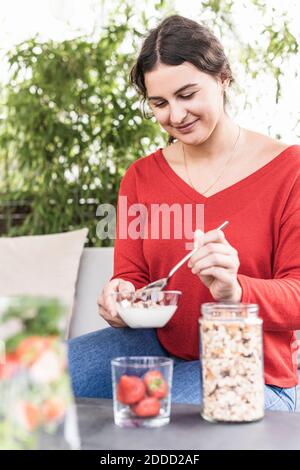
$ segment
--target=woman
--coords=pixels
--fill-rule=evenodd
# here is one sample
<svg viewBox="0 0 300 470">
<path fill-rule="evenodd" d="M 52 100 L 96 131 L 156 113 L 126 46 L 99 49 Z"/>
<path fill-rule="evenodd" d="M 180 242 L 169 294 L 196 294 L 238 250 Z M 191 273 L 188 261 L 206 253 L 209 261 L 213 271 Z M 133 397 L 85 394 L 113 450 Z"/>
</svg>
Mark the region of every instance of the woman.
<svg viewBox="0 0 300 470">
<path fill-rule="evenodd" d="M 131 73 L 131 81 L 149 104 L 156 120 L 170 136 L 169 145 L 132 164 L 122 180 L 119 196 L 126 197 L 129 204 L 139 203 L 148 208 L 154 204 L 192 206 L 193 230 L 199 228 L 194 223 L 196 206 L 204 208 L 204 231 L 197 231 L 198 249 L 187 265 L 183 266 L 169 282 L 168 289 L 181 290 L 183 294 L 174 317 L 165 327 L 157 330 L 130 330 L 119 317 L 110 297 L 112 291 L 135 290 L 154 280 L 164 277 L 171 267 L 186 254 L 188 236 L 174 236 L 175 227 L 169 237 L 163 237 L 160 227 L 159 237 L 120 237 L 116 239 L 114 276 L 103 289 L 98 301 L 101 315 L 112 327 L 70 341 L 70 364 L 75 394 L 81 396 L 111 397 L 110 358 L 123 355 L 163 355 L 173 357 L 175 362 L 172 395 L 172 402 L 197 403 L 201 400 L 198 353 L 198 320 L 201 303 L 212 301 L 250 302 L 259 304 L 264 328 L 265 408 L 275 410 L 295 410 L 296 402 L 297 367 L 295 357 L 297 345 L 293 331 L 300 328 L 300 184 L 299 176 L 300 146 L 290 145 L 238 126 L 225 111 L 226 91 L 233 79 L 229 63 L 217 38 L 206 28 L 191 20 L 175 15 L 166 19 L 148 35 Z M 225 231 L 215 230 L 225 219 L 231 221 Z M 152 221 L 147 220 L 147 234 Z"/>
</svg>

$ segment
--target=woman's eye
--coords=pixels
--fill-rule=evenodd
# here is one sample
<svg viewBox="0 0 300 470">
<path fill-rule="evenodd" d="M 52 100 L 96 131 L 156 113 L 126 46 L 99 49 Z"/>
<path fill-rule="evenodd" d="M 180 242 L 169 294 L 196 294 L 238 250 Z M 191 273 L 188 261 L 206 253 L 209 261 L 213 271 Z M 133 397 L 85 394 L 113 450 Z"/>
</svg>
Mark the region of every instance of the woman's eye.
<svg viewBox="0 0 300 470">
<path fill-rule="evenodd" d="M 184 95 L 179 96 L 183 99 L 188 99 L 192 97 L 196 92 L 191 93 L 186 95 Z"/>
<path fill-rule="evenodd" d="M 155 103 L 155 105 L 153 106 L 158 107 L 163 107 L 165 104 L 165 102 L 160 102 L 162 103 Z"/>
<path fill-rule="evenodd" d="M 188 100 L 189 99 L 195 94 L 198 92 L 192 92 L 192 93 L 184 95 L 178 95 L 179 97 L 180 98 Z M 155 103 L 154 106 L 156 107 L 163 108 L 161 107 L 165 106 L 166 102 L 157 102 L 159 103 Z"/>
</svg>

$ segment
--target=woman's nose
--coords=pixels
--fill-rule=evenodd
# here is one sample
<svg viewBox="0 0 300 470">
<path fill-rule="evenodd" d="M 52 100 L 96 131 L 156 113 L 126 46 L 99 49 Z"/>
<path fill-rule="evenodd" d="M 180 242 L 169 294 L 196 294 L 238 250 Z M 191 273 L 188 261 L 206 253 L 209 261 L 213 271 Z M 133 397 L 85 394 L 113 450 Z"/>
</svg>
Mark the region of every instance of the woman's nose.
<svg viewBox="0 0 300 470">
<path fill-rule="evenodd" d="M 169 120 L 170 118 L 170 123 L 172 126 L 176 126 L 181 125 L 185 118 L 187 114 L 186 110 L 184 109 L 179 106 L 172 106 L 174 107 L 170 107 L 170 113 Z"/>
</svg>

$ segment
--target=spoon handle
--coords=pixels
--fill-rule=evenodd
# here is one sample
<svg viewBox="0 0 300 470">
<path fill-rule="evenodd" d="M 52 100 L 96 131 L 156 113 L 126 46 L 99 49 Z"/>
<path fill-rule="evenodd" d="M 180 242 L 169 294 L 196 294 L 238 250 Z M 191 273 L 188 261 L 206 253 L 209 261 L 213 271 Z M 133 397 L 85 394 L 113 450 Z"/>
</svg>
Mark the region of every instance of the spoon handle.
<svg viewBox="0 0 300 470">
<path fill-rule="evenodd" d="M 198 247 L 195 247 L 192 251 L 188 253 L 185 257 L 172 268 L 168 275 L 168 278 L 170 278 L 185 262 L 197 251 Z M 220 230 L 224 228 L 229 222 L 227 221 L 223 222 L 216 230 Z"/>
<path fill-rule="evenodd" d="M 198 247 L 196 247 L 191 251 L 179 262 L 172 268 L 168 275 L 168 278 L 172 276 L 189 258 L 197 251 Z"/>
<path fill-rule="evenodd" d="M 165 277 L 165 282 L 164 286 L 166 285 L 168 280 L 193 254 L 197 251 L 198 247 L 196 247 L 192 250 L 182 259 L 172 268 L 167 277 L 166 279 Z M 150 288 L 158 281 L 155 281 L 139 289 L 135 292 L 135 298 L 139 295 L 144 291 Z M 229 222 L 225 221 L 215 230 L 220 230 L 224 228 Z M 163 288 L 162 286 L 161 289 Z"/>
</svg>

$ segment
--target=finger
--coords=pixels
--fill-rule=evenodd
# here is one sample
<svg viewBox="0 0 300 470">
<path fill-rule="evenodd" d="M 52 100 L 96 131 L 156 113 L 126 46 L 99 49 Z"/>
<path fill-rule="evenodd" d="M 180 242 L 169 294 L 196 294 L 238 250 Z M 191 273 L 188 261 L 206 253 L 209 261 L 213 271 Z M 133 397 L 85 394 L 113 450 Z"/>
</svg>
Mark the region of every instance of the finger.
<svg viewBox="0 0 300 470">
<path fill-rule="evenodd" d="M 97 304 L 100 308 L 103 304 L 103 294 L 102 292 L 97 300 Z"/>
<path fill-rule="evenodd" d="M 235 270 L 236 266 L 236 265 L 234 261 L 231 256 L 217 253 L 219 254 L 213 254 L 209 255 L 202 259 L 196 262 L 192 268 L 192 273 L 195 274 L 202 274 L 202 270 L 213 267 L 222 267 L 222 268 Z"/>
<path fill-rule="evenodd" d="M 117 323 L 111 322 L 110 325 L 111 326 L 115 328 L 123 328 L 129 326 L 127 325 L 123 322 L 121 323 Z"/>
<path fill-rule="evenodd" d="M 118 292 L 122 292 L 135 290 L 133 284 L 128 281 L 123 280 L 118 278 L 113 280 L 107 284 L 103 291 L 103 304 L 106 309 L 110 312 L 112 317 L 117 317 L 118 315 L 116 307 L 116 303 L 114 297 L 114 293 Z"/>
<path fill-rule="evenodd" d="M 215 266 L 202 270 L 200 274 L 201 278 L 203 276 L 211 276 L 215 279 L 220 281 L 226 285 L 227 284 L 228 286 L 232 284 L 232 275 L 225 269 L 221 267 L 217 267 Z"/>
<path fill-rule="evenodd" d="M 113 291 L 117 290 L 119 285 L 121 281 L 121 279 L 117 278 L 118 279 L 114 279 L 107 283 L 104 288 L 103 291 L 105 294 L 108 291 Z"/>
<path fill-rule="evenodd" d="M 106 320 L 107 321 L 112 318 L 111 317 L 110 312 L 102 306 L 99 306 L 99 312 L 100 316 Z"/>
<path fill-rule="evenodd" d="M 116 327 L 125 327 L 127 326 L 124 322 L 120 317 L 116 317 L 114 318 L 106 321 L 111 325 L 109 326 Z"/>
<path fill-rule="evenodd" d="M 205 233 L 203 239 L 203 245 L 205 245 L 208 243 L 214 242 L 218 242 L 229 245 L 228 241 L 226 239 L 224 232 L 221 230 L 212 230 Z"/>
<path fill-rule="evenodd" d="M 104 286 L 100 296 L 97 301 L 99 308 L 104 310 L 108 312 L 110 317 L 114 317 L 117 316 L 116 304 L 112 295 L 113 293 L 118 291 L 118 288 L 120 284 L 120 282 L 127 282 L 118 278 L 112 280 Z M 99 310 L 100 315 L 101 315 L 101 311 Z"/>
<path fill-rule="evenodd" d="M 119 316 L 113 317 L 109 314 L 111 313 L 106 310 L 104 311 L 103 312 L 101 316 L 110 326 L 116 327 L 127 326 Z"/>
<path fill-rule="evenodd" d="M 118 292 L 122 293 L 125 292 L 134 292 L 135 290 L 135 286 L 129 281 L 120 280 L 118 287 Z"/>
<path fill-rule="evenodd" d="M 197 251 L 190 259 L 188 265 L 188 267 L 192 268 L 196 262 L 202 259 L 211 254 L 222 254 L 230 256 L 235 254 L 235 250 L 230 246 L 219 243 L 215 242 L 217 243 L 208 243 L 207 245 L 200 247 Z"/>
<path fill-rule="evenodd" d="M 106 291 L 106 292 L 103 296 L 103 301 L 102 305 L 105 309 L 109 311 L 112 317 L 118 316 L 117 315 L 117 313 L 116 302 L 114 298 L 114 293 L 117 291 L 113 291 L 110 289 Z"/>
<path fill-rule="evenodd" d="M 110 311 L 105 304 L 105 302 L 104 300 L 102 304 L 98 304 L 99 308 L 98 311 L 99 309 L 99 314 L 104 317 L 106 318 L 104 319 L 111 318 L 111 314 Z"/>
<path fill-rule="evenodd" d="M 104 291 L 103 300 L 103 304 L 105 307 L 111 314 L 114 318 L 118 316 L 115 299 L 113 293 L 117 292 L 121 293 L 126 299 L 126 294 L 128 294 L 135 291 L 135 287 L 131 282 L 122 280 L 123 279 L 117 279 L 118 282 L 113 285 L 112 283 L 109 283 L 107 287 Z"/>
<path fill-rule="evenodd" d="M 107 283 L 104 287 L 98 300 L 98 305 L 104 305 L 106 297 L 112 293 L 117 291 L 119 283 L 120 283 L 120 279 L 113 279 L 113 280 Z"/>
<path fill-rule="evenodd" d="M 115 317 L 111 315 L 111 312 L 103 307 L 102 306 L 99 310 L 99 312 L 102 318 L 106 321 L 112 326 L 125 326 L 125 324 L 118 314 Z"/>
<path fill-rule="evenodd" d="M 201 247 L 204 236 L 204 232 L 199 229 L 196 229 L 194 233 L 194 248 L 196 248 Z"/>
</svg>

